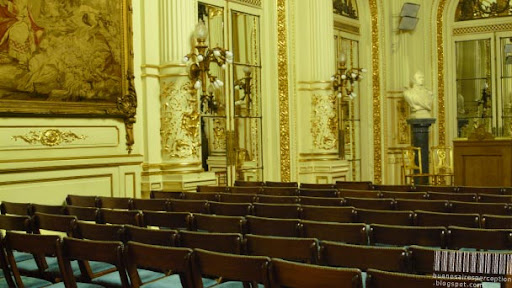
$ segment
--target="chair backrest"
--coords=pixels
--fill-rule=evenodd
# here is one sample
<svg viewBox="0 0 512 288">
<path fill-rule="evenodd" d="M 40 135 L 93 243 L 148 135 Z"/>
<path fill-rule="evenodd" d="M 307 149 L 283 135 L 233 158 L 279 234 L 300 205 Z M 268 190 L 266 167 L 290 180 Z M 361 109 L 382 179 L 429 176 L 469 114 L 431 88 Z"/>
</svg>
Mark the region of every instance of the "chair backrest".
<svg viewBox="0 0 512 288">
<path fill-rule="evenodd" d="M 380 245 L 378 244 L 387 245 L 398 246 L 419 245 L 444 248 L 446 245 L 447 231 L 446 227 L 438 226 L 425 227 L 411 226 L 385 225 L 375 224 L 370 226 L 369 233 L 369 240 L 371 245 Z"/>
<path fill-rule="evenodd" d="M 454 201 L 450 201 L 450 211 L 456 213 L 473 213 L 482 214 L 505 215 L 512 215 L 512 207 L 507 204 L 501 203 L 480 203 L 468 202 Z"/>
<path fill-rule="evenodd" d="M 422 174 L 422 164 L 421 166 L 422 161 L 421 148 L 419 147 L 409 146 L 402 149 L 401 169 L 402 169 L 403 176 L 418 174 Z M 378 188 L 382 191 L 383 189 Z"/>
<path fill-rule="evenodd" d="M 298 196 L 298 188 L 296 187 L 272 187 L 264 186 L 261 191 L 260 194 L 266 195 L 277 196 Z"/>
<path fill-rule="evenodd" d="M 2 279 L 0 279 L 1 283 L 3 284 L 7 284 L 8 287 L 16 287 L 15 281 L 14 281 L 11 273 L 11 269 L 8 262 L 6 252 L 5 253 L 6 250 L 4 246 L 3 233 L 0 233 L 0 268 L 3 274 L 2 275 Z M 4 216 L 6 215 L 2 215 L 0 216 Z"/>
<path fill-rule="evenodd" d="M 300 189 L 337 189 L 336 186 L 336 184 L 332 184 L 316 183 L 300 183 Z"/>
<path fill-rule="evenodd" d="M 480 226 L 480 219 L 479 214 L 465 213 L 451 213 L 431 212 L 427 211 L 417 210 L 415 212 L 415 224 L 419 226 L 457 226 L 479 228 Z"/>
<path fill-rule="evenodd" d="M 208 201 L 204 200 L 194 200 L 174 199 L 170 199 L 169 202 L 169 211 L 174 212 L 182 212 L 197 213 L 201 213 L 208 214 L 209 210 Z"/>
<path fill-rule="evenodd" d="M 395 210 L 405 210 L 412 211 L 419 210 L 435 212 L 449 212 L 450 206 L 448 201 L 444 200 L 427 200 L 405 199 L 395 199 Z"/>
<path fill-rule="evenodd" d="M 500 229 L 512 229 L 512 216 L 491 215 L 487 215 L 485 214 L 481 216 L 481 228 Z"/>
<path fill-rule="evenodd" d="M 459 192 L 459 190 L 460 190 L 458 186 L 451 186 L 433 185 L 415 185 L 415 191 L 420 192 Z"/>
<path fill-rule="evenodd" d="M 449 226 L 448 229 L 448 236 L 447 247 L 453 249 L 468 248 L 494 250 L 510 250 L 512 247 L 512 229 L 486 229 L 472 228 Z"/>
<path fill-rule="evenodd" d="M 342 198 L 345 200 L 344 205 L 347 206 L 352 206 L 356 208 L 366 209 L 383 210 L 393 210 L 395 205 L 395 201 L 393 199 L 389 198 L 383 198 L 379 199 L 373 198 L 361 198 L 345 197 L 347 198 Z"/>
<path fill-rule="evenodd" d="M 32 203 L 32 209 L 34 213 L 37 212 L 39 212 L 49 214 L 63 215 L 67 213 L 66 212 L 65 206 L 61 205 L 52 205 L 38 204 Z"/>
<path fill-rule="evenodd" d="M 218 197 L 219 197 L 217 192 L 203 192 L 199 193 L 195 192 L 183 192 L 182 195 L 182 199 L 191 200 L 199 200 L 214 201 L 218 201 Z"/>
<path fill-rule="evenodd" d="M 67 236 L 71 236 L 75 229 L 77 221 L 77 217 L 70 215 L 64 215 L 48 214 L 44 213 L 36 212 L 33 218 L 34 227 L 34 231 L 39 234 L 41 230 L 46 230 L 65 233 Z"/>
<path fill-rule="evenodd" d="M 194 249 L 204 249 L 210 251 L 214 251 L 223 253 L 240 254 L 242 253 L 242 235 L 238 233 L 212 233 L 202 232 L 184 231 L 180 231 L 178 236 L 178 240 L 179 246 Z"/>
<path fill-rule="evenodd" d="M 181 199 L 182 195 L 182 192 L 180 191 L 151 191 L 150 194 L 150 199 Z"/>
<path fill-rule="evenodd" d="M 414 211 L 391 211 L 381 210 L 359 209 L 354 209 L 354 222 L 357 222 L 369 224 L 378 224 L 399 225 L 403 225 L 405 226 L 414 224 Z"/>
<path fill-rule="evenodd" d="M 100 208 L 99 211 L 98 223 L 105 224 L 105 223 L 112 224 L 126 224 L 138 226 L 143 226 L 142 213 L 138 210 L 120 210 L 116 209 Z"/>
<path fill-rule="evenodd" d="M 227 192 L 229 191 L 229 187 L 225 186 L 214 186 L 198 185 L 196 189 L 197 192 L 216 192 L 218 193 L 223 192 L 221 193 Z"/>
<path fill-rule="evenodd" d="M 388 271 L 405 272 L 409 272 L 408 253 L 404 247 L 383 247 L 360 245 L 347 244 L 343 243 L 327 241 L 322 241 L 320 245 L 320 259 L 322 265 L 338 267 L 353 268 L 357 268 L 365 271 L 370 268 Z"/>
<path fill-rule="evenodd" d="M 132 203 L 133 199 L 132 198 L 122 197 L 107 197 L 102 196 L 98 197 L 98 205 L 100 208 L 119 209 L 129 209 L 132 207 Z"/>
<path fill-rule="evenodd" d="M 177 237 L 178 232 L 177 230 L 161 229 L 157 229 L 147 228 L 129 225 L 125 225 L 125 241 L 131 241 L 153 245 L 168 246 L 177 246 Z"/>
<path fill-rule="evenodd" d="M 66 197 L 66 201 L 67 205 L 79 206 L 86 207 L 99 207 L 98 200 L 97 196 L 83 195 L 73 195 L 71 194 Z"/>
<path fill-rule="evenodd" d="M 255 202 L 255 200 L 257 196 L 254 194 L 241 194 L 243 193 L 237 194 L 223 193 L 219 193 L 219 200 L 217 201 L 228 203 L 250 203 Z"/>
<path fill-rule="evenodd" d="M 252 187 L 260 187 L 265 186 L 265 182 L 261 181 L 251 181 L 235 180 L 234 185 L 235 186 Z"/>
<path fill-rule="evenodd" d="M 310 188 L 300 188 L 299 191 L 299 196 L 314 197 L 319 197 L 334 198 L 338 197 L 338 191 L 336 188 L 328 189 L 320 189 L 314 188 L 316 189 Z"/>
<path fill-rule="evenodd" d="M 189 248 L 165 247 L 145 244 L 129 241 L 124 248 L 124 254 L 126 261 L 126 266 L 128 274 L 130 278 L 131 287 L 138 288 L 143 284 L 137 268 L 150 268 L 161 271 L 171 271 L 175 274 L 179 274 L 180 275 L 182 287 L 196 287 L 194 283 L 199 283 L 201 280 L 196 273 L 193 273 L 192 268 L 191 259 L 193 251 Z"/>
<path fill-rule="evenodd" d="M 384 191 L 406 192 L 412 192 L 416 191 L 415 188 L 415 186 L 411 185 L 386 185 L 381 184 L 377 185 L 373 185 L 373 189 L 375 190 Z"/>
<path fill-rule="evenodd" d="M 0 215 L 0 229 L 5 230 L 22 231 L 27 233 L 31 233 L 33 229 L 32 225 L 32 221 L 30 217 L 27 215 L 28 216 L 18 215 Z"/>
<path fill-rule="evenodd" d="M 361 272 L 359 269 L 347 268 L 338 268 L 299 263 L 273 258 L 272 261 L 272 272 L 271 270 L 272 287 L 285 287 L 302 288 L 319 287 L 358 288 L 362 287 Z"/>
<path fill-rule="evenodd" d="M 273 203 L 278 204 L 276 203 L 283 204 L 296 204 L 300 201 L 299 197 L 295 196 L 281 196 L 265 195 L 259 194 L 257 197 L 255 202 L 262 203 Z"/>
<path fill-rule="evenodd" d="M 262 186 L 235 186 L 229 188 L 230 193 L 235 194 L 260 194 L 262 190 Z"/>
<path fill-rule="evenodd" d="M 385 191 L 381 191 L 380 194 L 382 198 L 392 198 L 396 200 L 397 199 L 409 199 L 422 200 L 427 199 L 427 193 L 425 192 L 405 192 Z"/>
<path fill-rule="evenodd" d="M 91 221 L 95 222 L 99 221 L 98 216 L 99 218 L 99 208 L 93 207 L 88 207 L 76 206 L 69 205 L 65 206 L 66 215 L 72 215 L 76 217 L 80 220 L 87 221 Z"/>
<path fill-rule="evenodd" d="M 452 147 L 448 146 L 432 146 L 430 149 L 431 161 L 433 169 L 433 174 L 440 175 L 449 175 L 454 173 L 453 164 L 453 151 Z"/>
<path fill-rule="evenodd" d="M 501 195 L 489 194 L 481 193 L 479 194 L 478 195 L 478 202 L 489 203 L 512 203 L 512 196 L 510 195 Z"/>
<path fill-rule="evenodd" d="M 338 198 L 312 197 L 300 196 L 299 199 L 300 203 L 303 205 L 326 206 L 342 206 L 344 202 L 344 200 L 340 198 Z"/>
<path fill-rule="evenodd" d="M 244 217 L 238 216 L 207 215 L 205 214 L 194 214 L 192 223 L 191 223 L 190 227 L 192 231 L 203 231 L 221 233 L 239 233 L 244 234 L 246 229 L 246 221 Z"/>
<path fill-rule="evenodd" d="M 371 181 L 336 181 L 335 186 L 339 189 L 353 189 L 366 190 L 370 190 L 374 189 Z"/>
<path fill-rule="evenodd" d="M 296 182 L 289 182 L 271 181 L 265 181 L 265 185 L 263 186 L 270 187 L 293 187 L 297 188 L 298 187 L 298 183 Z"/>
<path fill-rule="evenodd" d="M 274 236 L 265 236 L 248 234 L 244 236 L 245 251 L 248 255 L 259 256 L 267 256 L 273 258 L 279 258 L 287 260 L 315 264 L 318 262 L 318 240 L 314 238 L 278 237 Z"/>
<path fill-rule="evenodd" d="M 198 266 L 199 274 L 207 276 L 216 276 L 221 277 L 226 281 L 256 282 L 261 284 L 266 288 L 270 288 L 268 271 L 270 263 L 270 258 L 261 256 L 256 256 L 238 255 L 215 252 L 201 249 L 195 249 L 194 254 L 195 260 Z"/>
<path fill-rule="evenodd" d="M 449 279 L 422 275 L 417 275 L 402 273 L 381 271 L 379 270 L 369 269 L 367 272 L 367 281 L 366 288 L 378 288 L 401 287 L 429 288 L 436 287 L 440 287 L 438 283 L 445 282 L 444 287 L 448 283 L 453 286 L 449 287 L 481 287 L 481 282 L 474 280 Z"/>
<path fill-rule="evenodd" d="M 188 229 L 190 221 L 193 221 L 189 218 L 193 217 L 191 213 L 187 212 L 172 212 L 150 211 L 143 211 L 143 223 L 145 226 L 164 227 L 170 229 Z"/>
<path fill-rule="evenodd" d="M 33 209 L 31 204 L 29 203 L 22 203 L 10 202 L 2 201 L 1 205 L 0 203 L 0 208 L 1 214 L 20 215 L 33 215 Z"/>
<path fill-rule="evenodd" d="M 345 189 L 341 189 L 338 194 L 340 198 L 341 197 L 344 198 L 348 197 L 359 198 L 381 198 L 381 194 L 380 191 L 372 190 L 363 190 Z"/>
<path fill-rule="evenodd" d="M 145 199 L 135 198 L 133 200 L 131 209 L 137 210 L 158 211 L 167 211 L 168 201 L 167 199 Z"/>
<path fill-rule="evenodd" d="M 210 201 L 209 203 L 210 213 L 215 215 L 236 216 L 243 216 L 252 214 L 252 203 L 232 203 L 214 202 Z"/>
<path fill-rule="evenodd" d="M 65 237 L 62 242 L 62 247 L 64 263 L 66 265 L 67 271 L 72 271 L 70 261 L 74 260 L 89 261 L 95 261 L 108 263 L 116 266 L 121 282 L 122 287 L 126 288 L 130 287 L 129 281 L 127 276 L 123 254 L 123 243 L 116 241 L 100 241 L 80 239 Z M 70 287 L 75 287 L 76 283 Z"/>
<path fill-rule="evenodd" d="M 258 203 L 253 203 L 253 212 L 255 216 L 271 218 L 297 219 L 301 218 L 300 217 L 300 205 L 296 204 L 280 204 Z"/>
<path fill-rule="evenodd" d="M 479 193 L 492 194 L 503 194 L 504 188 L 500 187 L 492 187 L 472 186 L 459 186 L 459 192 L 464 193 L 474 193 L 481 194 Z"/>
<path fill-rule="evenodd" d="M 322 241 L 333 241 L 346 243 L 368 245 L 368 238 L 366 225 L 361 223 L 332 223 L 328 222 L 306 221 L 301 221 L 302 229 L 302 237 L 312 238 L 316 238 Z"/>
<path fill-rule="evenodd" d="M 251 234 L 272 236 L 293 237 L 300 237 L 300 223 L 298 219 L 279 219 L 262 217 L 252 216 L 246 216 L 247 224 L 247 232 Z"/>
<path fill-rule="evenodd" d="M 125 234 L 125 230 L 122 225 L 110 224 L 100 224 L 92 223 L 81 221 L 77 221 L 76 229 L 73 234 L 75 238 L 88 239 L 92 240 L 107 241 L 119 241 L 124 242 L 126 238 Z"/>
<path fill-rule="evenodd" d="M 468 193 L 446 192 L 428 192 L 427 198 L 431 200 L 442 200 L 459 201 L 472 202 L 476 202 L 477 200 L 477 194 L 473 193 Z"/>
<path fill-rule="evenodd" d="M 348 223 L 353 222 L 354 218 L 353 207 L 339 207 L 323 206 L 301 205 L 301 219 L 305 220 L 316 221 L 335 222 L 344 223 Z"/>
</svg>

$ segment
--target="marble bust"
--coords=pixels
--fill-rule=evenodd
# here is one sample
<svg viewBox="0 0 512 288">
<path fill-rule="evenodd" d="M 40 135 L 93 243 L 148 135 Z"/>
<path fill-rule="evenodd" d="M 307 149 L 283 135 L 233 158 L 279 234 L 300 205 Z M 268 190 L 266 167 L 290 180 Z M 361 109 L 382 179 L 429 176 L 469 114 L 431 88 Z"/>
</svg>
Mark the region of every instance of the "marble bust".
<svg viewBox="0 0 512 288">
<path fill-rule="evenodd" d="M 406 101 L 410 106 L 411 110 L 410 118 L 420 119 L 423 118 L 432 118 L 431 112 L 433 103 L 433 92 L 424 87 L 424 75 L 421 71 L 417 71 L 414 75 L 412 79 L 412 87 L 404 91 L 404 97 Z"/>
</svg>

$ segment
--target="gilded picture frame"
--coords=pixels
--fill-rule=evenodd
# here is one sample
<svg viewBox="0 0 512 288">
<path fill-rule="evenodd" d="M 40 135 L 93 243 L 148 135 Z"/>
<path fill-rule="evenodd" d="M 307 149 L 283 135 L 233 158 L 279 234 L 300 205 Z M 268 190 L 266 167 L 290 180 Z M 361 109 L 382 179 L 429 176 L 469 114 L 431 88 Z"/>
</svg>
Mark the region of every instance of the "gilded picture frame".
<svg viewBox="0 0 512 288">
<path fill-rule="evenodd" d="M 0 116 L 5 117 L 27 116 L 40 117 L 77 117 L 118 118 L 123 119 L 126 127 L 127 149 L 130 154 L 134 143 L 133 132 L 137 103 L 133 80 L 133 57 L 132 14 L 131 0 L 0 0 Z"/>
</svg>

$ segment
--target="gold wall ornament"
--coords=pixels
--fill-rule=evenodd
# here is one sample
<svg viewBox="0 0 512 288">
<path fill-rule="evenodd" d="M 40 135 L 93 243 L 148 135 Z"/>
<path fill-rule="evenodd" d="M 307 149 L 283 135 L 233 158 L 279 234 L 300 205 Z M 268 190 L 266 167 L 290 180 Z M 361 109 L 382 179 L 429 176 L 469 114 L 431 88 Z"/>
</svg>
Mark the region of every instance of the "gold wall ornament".
<svg viewBox="0 0 512 288">
<path fill-rule="evenodd" d="M 128 154 L 132 153 L 132 148 L 134 143 L 133 126 L 136 121 L 135 114 L 136 116 L 137 102 L 137 98 L 134 83 L 134 76 L 130 71 L 127 76 L 129 85 L 128 89 L 128 93 L 123 95 L 119 96 L 117 102 L 118 110 L 123 112 L 126 134 L 126 143 Z"/>
<path fill-rule="evenodd" d="M 354 19 L 358 19 L 358 11 L 357 2 L 353 0 L 333 0 L 333 12 L 336 14 L 350 18 Z"/>
<path fill-rule="evenodd" d="M 64 132 L 57 129 L 48 129 L 43 131 L 36 131 L 34 130 L 25 135 L 16 135 L 11 137 L 14 141 L 21 140 L 27 143 L 32 144 L 40 144 L 51 147 L 60 145 L 64 143 L 71 143 L 77 140 L 83 140 L 88 137 L 84 135 L 78 135 L 70 131 Z"/>
<path fill-rule="evenodd" d="M 381 115 L 380 74 L 380 59 L 379 28 L 379 21 L 377 0 L 369 0 L 371 18 L 372 36 L 372 64 L 373 72 L 372 70 L 373 93 L 373 118 L 374 164 L 374 183 L 382 183 L 382 151 L 381 153 L 382 137 L 381 133 L 382 127 Z"/>
<path fill-rule="evenodd" d="M 480 26 L 472 27 L 465 27 L 457 28 L 453 29 L 453 35 L 475 34 L 480 33 L 489 33 L 505 31 L 511 31 L 512 29 L 512 23 L 503 23 L 501 24 L 497 24 Z"/>
<path fill-rule="evenodd" d="M 500 17 L 512 16 L 512 0 L 459 0 L 458 6 L 457 6 L 455 14 L 455 21 L 463 21 L 480 19 Z"/>
<path fill-rule="evenodd" d="M 409 126 L 407 122 L 409 107 L 405 101 L 404 99 L 400 99 L 397 104 L 398 124 L 398 144 L 406 144 L 410 143 L 410 133 Z"/>
<path fill-rule="evenodd" d="M 226 149 L 226 124 L 224 119 L 215 119 L 213 122 L 213 129 L 214 133 L 213 142 L 213 148 L 214 150 L 218 150 L 225 151 Z"/>
<path fill-rule="evenodd" d="M 277 8 L 278 24 L 277 29 L 278 43 L 278 88 L 279 102 L 280 124 L 280 151 L 281 173 L 281 181 L 290 181 L 291 177 L 290 142 L 289 95 L 289 91 L 288 87 L 289 83 L 288 74 L 288 49 L 287 19 L 286 15 L 287 11 L 286 6 L 287 0 L 277 0 Z"/>
<path fill-rule="evenodd" d="M 436 28 L 437 38 L 437 42 L 438 80 L 438 115 L 437 119 L 438 125 L 438 133 L 439 143 L 438 145 L 442 146 L 446 146 L 446 141 L 445 100 L 445 84 L 444 77 L 445 73 L 444 64 L 444 53 L 443 18 L 443 14 L 447 1 L 445 0 L 440 0 L 437 12 L 437 24 Z"/>
<path fill-rule="evenodd" d="M 200 115 L 197 110 L 197 98 L 191 82 L 187 81 L 177 88 L 176 82 L 170 82 L 162 84 L 161 101 L 161 130 L 160 130 L 162 145 L 162 153 L 165 159 L 176 158 L 180 158 L 199 157 L 200 145 L 199 137 L 200 121 Z"/>
<path fill-rule="evenodd" d="M 331 150 L 337 148 L 337 139 L 336 134 L 338 126 L 337 115 L 335 108 L 336 106 L 336 97 L 333 95 L 329 95 L 325 96 L 314 94 L 312 100 L 311 130 L 313 137 L 313 144 L 315 148 L 325 150 Z"/>
</svg>

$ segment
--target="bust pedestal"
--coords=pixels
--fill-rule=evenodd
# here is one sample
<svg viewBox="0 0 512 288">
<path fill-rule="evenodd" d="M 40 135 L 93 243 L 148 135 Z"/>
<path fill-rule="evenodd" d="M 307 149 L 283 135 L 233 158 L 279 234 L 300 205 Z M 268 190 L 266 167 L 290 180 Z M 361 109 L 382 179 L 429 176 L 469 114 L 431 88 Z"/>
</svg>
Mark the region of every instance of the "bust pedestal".
<svg viewBox="0 0 512 288">
<path fill-rule="evenodd" d="M 406 121 L 411 125 L 412 139 L 412 146 L 420 147 L 421 151 L 422 161 L 421 165 L 423 174 L 429 174 L 429 127 L 437 120 L 434 118 L 411 118 Z M 420 177 L 423 179 L 415 179 L 415 184 L 428 185 L 428 178 Z"/>
</svg>

